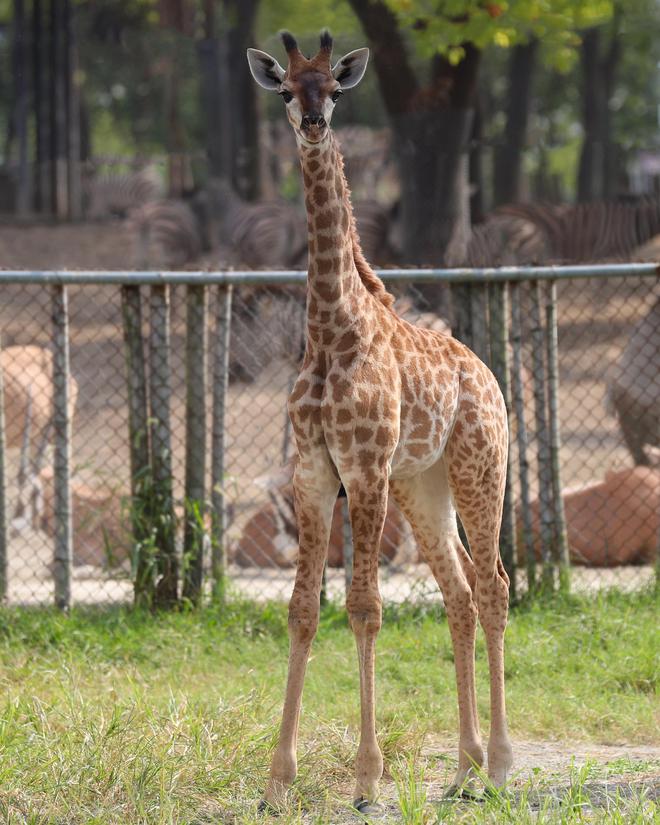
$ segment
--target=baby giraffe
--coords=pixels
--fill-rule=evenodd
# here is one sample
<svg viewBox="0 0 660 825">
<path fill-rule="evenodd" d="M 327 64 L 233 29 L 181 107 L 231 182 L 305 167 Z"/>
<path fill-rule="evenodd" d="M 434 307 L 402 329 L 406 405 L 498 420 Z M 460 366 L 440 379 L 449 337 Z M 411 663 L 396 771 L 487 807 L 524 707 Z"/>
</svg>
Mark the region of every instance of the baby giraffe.
<svg viewBox="0 0 660 825">
<path fill-rule="evenodd" d="M 355 806 L 363 812 L 376 800 L 384 763 L 375 732 L 375 645 L 382 614 L 378 580 L 378 552 L 390 493 L 410 522 L 418 543 L 443 594 L 454 650 L 460 723 L 458 769 L 449 792 L 464 792 L 474 765 L 481 766 L 484 758 L 477 714 L 474 668 L 477 615 L 485 632 L 490 672 L 491 727 L 488 748 L 488 775 L 495 785 L 504 785 L 513 760 L 505 714 L 503 642 L 508 610 L 508 581 L 498 550 L 508 450 L 508 428 L 504 402 L 495 377 L 471 351 L 448 335 L 413 326 L 394 313 L 393 299 L 363 257 L 355 226 L 341 153 L 328 124 L 341 95 L 358 84 L 367 68 L 368 48 L 354 50 L 331 65 L 332 38 L 324 31 L 317 56 L 306 59 L 289 33 L 281 35 L 289 59 L 286 71 L 272 56 L 255 49 L 248 49 L 249 66 L 257 84 L 280 95 L 297 142 L 304 184 L 309 250 L 305 360 L 287 405 L 297 448 L 294 494 L 299 533 L 299 557 L 289 612 L 290 655 L 282 724 L 262 807 L 280 807 L 297 773 L 296 746 L 304 676 L 319 617 L 319 597 L 334 505 L 341 483 L 347 492 L 354 547 L 354 570 L 346 605 L 357 646 L 360 680 L 361 725 L 356 764 Z M 456 510 L 463 523 L 471 551 L 468 556 L 457 531 Z"/>
</svg>

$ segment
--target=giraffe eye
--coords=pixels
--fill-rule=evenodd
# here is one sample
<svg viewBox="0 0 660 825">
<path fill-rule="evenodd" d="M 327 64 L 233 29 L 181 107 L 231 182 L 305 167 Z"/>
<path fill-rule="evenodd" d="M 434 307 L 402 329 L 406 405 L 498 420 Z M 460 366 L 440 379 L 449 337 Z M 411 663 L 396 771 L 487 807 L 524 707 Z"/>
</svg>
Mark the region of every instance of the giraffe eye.
<svg viewBox="0 0 660 825">
<path fill-rule="evenodd" d="M 286 104 L 290 103 L 293 98 L 293 96 L 289 91 L 285 90 L 284 90 L 280 92 L 280 94 Z"/>
<path fill-rule="evenodd" d="M 343 93 L 341 89 L 336 89 L 333 93 L 331 97 L 333 103 L 336 103 L 341 95 Z"/>
</svg>

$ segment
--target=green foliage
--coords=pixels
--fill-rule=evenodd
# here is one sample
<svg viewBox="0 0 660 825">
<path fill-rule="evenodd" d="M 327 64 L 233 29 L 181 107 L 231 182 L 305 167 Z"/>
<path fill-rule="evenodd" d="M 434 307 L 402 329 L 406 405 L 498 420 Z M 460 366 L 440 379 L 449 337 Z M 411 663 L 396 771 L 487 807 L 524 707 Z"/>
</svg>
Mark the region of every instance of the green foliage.
<svg viewBox="0 0 660 825">
<path fill-rule="evenodd" d="M 404 27 L 411 30 L 417 50 L 423 55 L 429 57 L 439 52 L 445 54 L 452 63 L 461 61 L 464 53 L 462 44 L 469 42 L 482 49 L 492 46 L 507 48 L 536 36 L 542 41 L 545 55 L 549 64 L 560 70 L 568 70 L 575 61 L 575 50 L 580 41 L 577 32 L 581 29 L 600 24 L 612 15 L 612 0 L 419 0 L 386 0 Z"/>
<path fill-rule="evenodd" d="M 279 2 L 261 2 L 259 12 L 257 30 L 260 38 L 266 38 L 281 30 L 289 30 L 299 36 L 301 45 L 305 46 L 304 34 L 315 38 L 314 46 L 318 49 L 318 33 L 323 28 L 328 28 L 335 34 L 357 33 L 359 25 L 347 2 L 336 3 L 331 0 L 279 0 Z"/>
<path fill-rule="evenodd" d="M 611 105 L 611 117 L 615 142 L 625 151 L 660 145 L 658 130 L 658 113 L 660 105 L 660 40 L 656 34 L 660 29 L 660 4 L 654 0 L 616 0 L 621 13 L 617 16 L 617 31 L 621 52 L 621 63 Z"/>
<path fill-rule="evenodd" d="M 115 0 L 106 4 L 82 3 L 77 14 L 83 96 L 90 115 L 93 153 L 99 155 L 107 154 L 132 155 L 136 153 L 153 154 L 178 149 L 167 145 L 168 125 L 166 121 L 173 77 L 178 83 L 180 130 L 184 152 L 201 144 L 202 114 L 199 107 L 198 68 L 193 39 L 159 25 L 156 0 L 139 0 L 129 3 L 124 0 Z"/>
</svg>

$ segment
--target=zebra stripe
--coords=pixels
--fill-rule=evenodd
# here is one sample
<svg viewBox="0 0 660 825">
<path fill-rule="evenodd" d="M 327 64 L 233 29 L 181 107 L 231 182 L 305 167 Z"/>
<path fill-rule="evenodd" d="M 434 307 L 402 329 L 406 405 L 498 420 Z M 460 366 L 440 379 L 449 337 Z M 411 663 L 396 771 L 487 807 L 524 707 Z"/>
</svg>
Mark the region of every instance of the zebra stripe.
<svg viewBox="0 0 660 825">
<path fill-rule="evenodd" d="M 198 258 L 202 251 L 202 239 L 196 215 L 186 202 L 179 200 L 161 200 L 147 203 L 130 213 L 131 230 L 135 240 L 136 250 L 136 265 L 141 269 L 158 268 L 179 268 Z"/>
<path fill-rule="evenodd" d="M 215 180 L 210 182 L 206 190 L 197 195 L 194 202 L 195 211 L 200 215 L 211 248 L 221 243 L 229 247 L 233 265 L 259 269 L 296 268 L 306 258 L 307 244 L 306 221 L 300 209 L 284 201 L 266 201 L 251 203 L 243 201 L 226 181 Z"/>
<path fill-rule="evenodd" d="M 572 205 L 533 204 L 505 205 L 495 210 L 494 215 L 512 217 L 529 221 L 539 229 L 545 237 L 547 256 L 541 263 L 577 263 L 591 261 L 616 260 L 629 257 L 641 245 L 660 232 L 660 199 L 653 196 L 642 196 L 629 200 L 596 202 Z"/>
<path fill-rule="evenodd" d="M 118 216 L 125 217 L 134 209 L 162 197 L 163 187 L 156 170 L 152 167 L 145 167 L 139 171 L 122 174 L 109 173 L 95 174 L 83 181 L 84 214 L 89 219 L 95 220 Z"/>
</svg>

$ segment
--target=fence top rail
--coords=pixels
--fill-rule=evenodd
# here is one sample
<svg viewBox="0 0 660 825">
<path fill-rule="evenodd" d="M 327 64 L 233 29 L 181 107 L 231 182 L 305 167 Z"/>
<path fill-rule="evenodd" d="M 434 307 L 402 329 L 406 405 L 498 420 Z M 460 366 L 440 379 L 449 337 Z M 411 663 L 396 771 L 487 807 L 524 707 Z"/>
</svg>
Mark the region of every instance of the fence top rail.
<svg viewBox="0 0 660 825">
<path fill-rule="evenodd" d="M 142 271 L 4 270 L 0 269 L 0 284 L 14 284 L 25 283 L 63 285 L 87 284 L 145 285 L 285 285 L 306 283 L 306 271 L 289 270 L 261 271 L 221 270 L 217 271 Z M 376 273 L 387 282 L 413 282 L 417 283 L 444 282 L 452 283 L 513 282 L 536 280 L 558 280 L 584 278 L 610 278 L 626 276 L 660 277 L 660 262 L 583 265 L 436 269 L 425 268 L 393 269 L 375 269 Z"/>
</svg>

